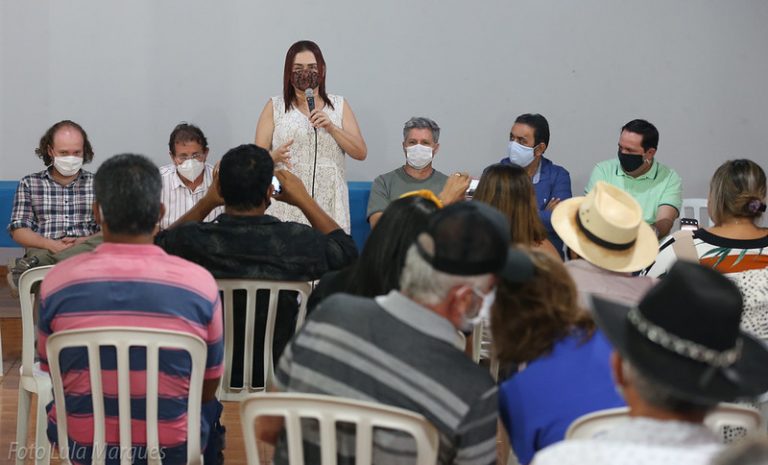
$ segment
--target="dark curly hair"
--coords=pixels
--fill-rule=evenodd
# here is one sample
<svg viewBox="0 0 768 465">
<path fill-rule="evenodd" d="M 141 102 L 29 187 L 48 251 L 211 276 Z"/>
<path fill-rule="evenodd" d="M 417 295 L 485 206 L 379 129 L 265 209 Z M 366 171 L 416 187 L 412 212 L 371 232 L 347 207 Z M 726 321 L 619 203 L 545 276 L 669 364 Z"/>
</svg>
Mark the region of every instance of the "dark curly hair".
<svg viewBox="0 0 768 465">
<path fill-rule="evenodd" d="M 528 253 L 535 268 L 534 278 L 526 283 L 511 283 L 501 280 L 497 287 L 495 300 L 491 314 L 491 326 L 495 348 L 500 362 L 504 364 L 515 364 L 526 363 L 550 352 L 557 341 L 579 330 L 585 341 L 591 337 L 596 326 L 588 312 L 579 307 L 577 289 L 563 263 L 543 252 L 520 247 Z"/>
<path fill-rule="evenodd" d="M 58 130 L 66 127 L 70 127 L 78 130 L 81 134 L 83 138 L 83 163 L 88 163 L 92 161 L 94 153 L 86 132 L 80 125 L 70 120 L 62 120 L 51 126 L 41 138 L 38 146 L 35 150 L 36 155 L 41 158 L 46 166 L 51 165 L 53 161 L 48 151 L 53 148 L 53 143 L 54 137 Z"/>
<path fill-rule="evenodd" d="M 181 122 L 175 127 L 170 135 L 169 142 L 169 150 L 172 155 L 175 155 L 175 144 L 187 142 L 197 142 L 204 150 L 208 150 L 208 142 L 202 130 L 197 126 L 185 122 Z"/>
</svg>

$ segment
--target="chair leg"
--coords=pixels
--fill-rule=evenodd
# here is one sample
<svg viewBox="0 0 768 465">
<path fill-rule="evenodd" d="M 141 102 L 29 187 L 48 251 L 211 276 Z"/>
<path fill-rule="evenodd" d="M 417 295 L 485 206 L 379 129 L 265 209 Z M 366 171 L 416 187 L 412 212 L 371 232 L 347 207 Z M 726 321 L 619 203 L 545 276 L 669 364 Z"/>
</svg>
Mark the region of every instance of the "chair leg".
<svg viewBox="0 0 768 465">
<path fill-rule="evenodd" d="M 20 386 L 18 393 L 17 423 L 16 428 L 16 442 L 17 448 L 16 465 L 24 465 L 28 445 L 27 440 L 31 399 L 31 393 L 27 391 Z"/>
<path fill-rule="evenodd" d="M 49 465 L 51 454 L 51 445 L 48 439 L 47 432 L 48 421 L 47 416 L 46 407 L 52 399 L 50 393 L 38 393 L 36 409 L 37 410 L 36 421 L 35 465 Z"/>
</svg>

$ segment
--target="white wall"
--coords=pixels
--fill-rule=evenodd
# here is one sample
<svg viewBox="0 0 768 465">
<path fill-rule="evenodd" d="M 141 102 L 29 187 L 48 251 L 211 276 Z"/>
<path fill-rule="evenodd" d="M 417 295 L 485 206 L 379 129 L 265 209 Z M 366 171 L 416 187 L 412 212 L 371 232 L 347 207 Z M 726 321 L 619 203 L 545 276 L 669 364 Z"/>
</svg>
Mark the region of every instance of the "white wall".
<svg viewBox="0 0 768 465">
<path fill-rule="evenodd" d="M 42 167 L 33 150 L 45 129 L 59 119 L 72 118 L 86 127 L 96 152 L 95 166 L 112 154 L 129 151 L 147 154 L 159 164 L 167 162 L 167 136 L 181 119 L 200 125 L 209 138 L 214 161 L 233 145 L 251 141 L 259 112 L 269 97 L 280 92 L 284 54 L 292 42 L 308 37 L 320 43 L 328 63 L 328 90 L 347 96 L 356 113 L 370 151 L 366 162 L 348 161 L 349 180 L 367 180 L 402 163 L 401 126 L 412 115 L 432 116 L 442 127 L 441 150 L 435 166 L 444 171 L 466 169 L 478 176 L 484 166 L 503 157 L 512 120 L 522 112 L 541 112 L 551 121 L 552 137 L 548 156 L 571 171 L 575 192 L 581 191 L 595 162 L 615 156 L 619 127 L 630 119 L 643 116 L 658 125 L 661 137 L 657 159 L 674 167 L 684 176 L 686 197 L 705 196 L 710 175 L 724 159 L 749 156 L 768 169 L 765 134 L 768 123 L 768 3 L 762 0 L 530 1 L 492 0 L 402 0 L 371 2 L 356 0 L 246 1 L 139 0 L 130 2 L 1 0 L 0 11 L 0 179 L 15 179 Z"/>
</svg>

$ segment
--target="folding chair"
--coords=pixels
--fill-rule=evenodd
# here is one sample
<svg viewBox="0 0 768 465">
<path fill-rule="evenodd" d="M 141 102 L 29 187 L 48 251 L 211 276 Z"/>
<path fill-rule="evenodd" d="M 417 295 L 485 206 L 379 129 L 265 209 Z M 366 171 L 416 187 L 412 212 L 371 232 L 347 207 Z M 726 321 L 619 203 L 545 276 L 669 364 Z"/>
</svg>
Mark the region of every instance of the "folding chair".
<svg viewBox="0 0 768 465">
<path fill-rule="evenodd" d="M 293 465 L 304 464 L 303 441 L 301 422 L 302 417 L 319 421 L 321 457 L 321 465 L 331 465 L 337 462 L 337 446 L 336 425 L 339 422 L 355 424 L 355 465 L 367 465 L 373 462 L 373 428 L 383 428 L 406 433 L 414 439 L 416 446 L 416 465 L 434 465 L 437 460 L 439 443 L 437 430 L 422 415 L 403 409 L 375 403 L 322 395 L 293 393 L 261 393 L 245 398 L 241 403 L 240 408 L 242 428 L 246 446 L 246 457 L 249 465 L 260 465 L 256 441 L 255 424 L 258 416 L 283 416 L 287 437 L 287 447 L 289 458 L 289 463 Z"/>
<path fill-rule="evenodd" d="M 206 343 L 200 338 L 191 334 L 174 331 L 142 328 L 112 327 L 64 331 L 52 334 L 47 341 L 47 352 L 56 408 L 56 418 L 60 456 L 64 463 L 70 464 L 66 402 L 60 366 L 59 355 L 63 349 L 82 347 L 87 350 L 92 401 L 94 430 L 92 464 L 103 465 L 106 459 L 105 420 L 105 402 L 103 390 L 100 351 L 101 347 L 114 347 L 116 351 L 117 369 L 120 465 L 131 465 L 133 449 L 131 422 L 131 380 L 129 351 L 133 347 L 144 347 L 146 351 L 146 454 L 149 465 L 160 465 L 162 455 L 159 442 L 158 414 L 160 349 L 183 350 L 190 354 L 192 364 L 187 401 L 187 464 L 202 464 L 200 444 L 201 405 L 202 389 L 207 353 Z"/>
<path fill-rule="evenodd" d="M 16 442 L 19 447 L 27 447 L 29 421 L 30 417 L 35 418 L 35 443 L 34 452 L 36 465 L 46 464 L 50 463 L 50 444 L 47 437 L 47 418 L 46 405 L 52 401 L 50 376 L 39 368 L 39 362 L 35 362 L 35 354 L 36 331 L 34 317 L 34 308 L 35 295 L 32 291 L 33 287 L 41 282 L 53 265 L 28 269 L 19 278 L 19 292 L 22 326 L 22 363 L 20 369 L 16 430 Z M 30 413 L 31 402 L 33 393 L 37 395 L 34 417 Z M 16 458 L 16 465 L 23 465 L 26 460 L 19 454 Z"/>
<path fill-rule="evenodd" d="M 693 218 L 697 220 L 700 228 L 704 228 L 713 224 L 708 214 L 708 203 L 706 198 L 689 198 L 687 199 L 683 199 L 681 210 L 679 213 L 679 218 Z"/>
<path fill-rule="evenodd" d="M 705 417 L 704 424 L 725 441 L 722 430 L 726 426 L 746 429 L 748 433 L 760 431 L 762 427 L 762 418 L 760 412 L 752 408 L 730 403 L 721 403 Z M 625 407 L 614 408 L 602 410 L 584 415 L 576 419 L 569 427 L 564 439 L 589 439 L 600 435 L 612 429 L 618 424 L 628 419 L 629 408 Z"/>
<path fill-rule="evenodd" d="M 266 389 L 274 383 L 273 343 L 278 307 L 278 296 L 281 291 L 294 291 L 299 293 L 299 308 L 294 331 L 302 324 L 306 315 L 307 300 L 311 290 L 311 282 L 275 281 L 248 279 L 217 279 L 218 288 L 223 294 L 223 304 L 225 335 L 224 376 L 222 380 L 219 398 L 224 401 L 240 400 L 252 392 Z M 252 368 L 255 339 L 256 297 L 259 290 L 269 290 L 269 301 L 263 349 L 263 388 L 253 388 L 254 377 Z M 241 388 L 232 386 L 232 370 L 234 331 L 234 292 L 240 290 L 245 291 L 246 295 L 244 338 L 244 352 L 236 355 L 243 359 L 243 384 Z"/>
</svg>

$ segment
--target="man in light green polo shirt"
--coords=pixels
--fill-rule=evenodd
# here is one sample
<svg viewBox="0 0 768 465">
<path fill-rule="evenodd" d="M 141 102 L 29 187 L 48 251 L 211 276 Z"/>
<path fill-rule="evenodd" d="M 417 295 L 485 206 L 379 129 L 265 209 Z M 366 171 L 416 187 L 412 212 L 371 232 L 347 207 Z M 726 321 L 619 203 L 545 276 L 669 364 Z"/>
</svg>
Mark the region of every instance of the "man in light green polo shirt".
<svg viewBox="0 0 768 465">
<path fill-rule="evenodd" d="M 590 191 L 597 181 L 605 181 L 630 193 L 641 205 L 645 221 L 651 225 L 659 238 L 666 236 L 670 231 L 674 221 L 678 217 L 682 202 L 682 181 L 679 175 L 672 169 L 655 161 L 654 157 L 658 147 L 659 133 L 655 126 L 647 121 L 640 119 L 635 119 L 622 127 L 619 141 L 617 158 L 606 160 L 597 164 L 593 170 L 584 193 Z"/>
</svg>

